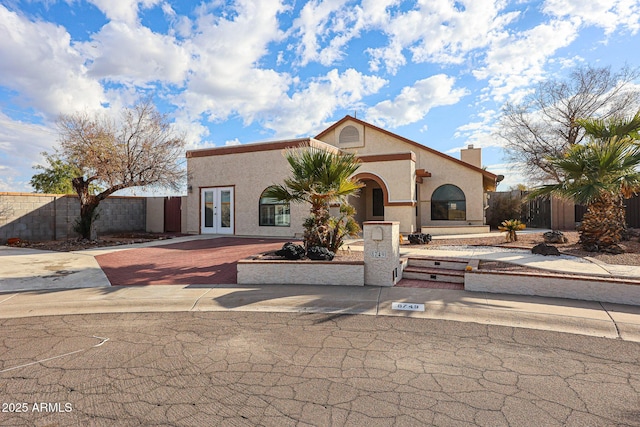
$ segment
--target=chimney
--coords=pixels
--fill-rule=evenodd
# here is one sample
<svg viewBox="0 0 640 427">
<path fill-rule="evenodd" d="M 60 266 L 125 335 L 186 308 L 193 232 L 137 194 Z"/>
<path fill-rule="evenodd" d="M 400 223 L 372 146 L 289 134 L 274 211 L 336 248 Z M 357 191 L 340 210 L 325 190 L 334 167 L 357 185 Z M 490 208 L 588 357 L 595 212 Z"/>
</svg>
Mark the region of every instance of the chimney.
<svg viewBox="0 0 640 427">
<path fill-rule="evenodd" d="M 474 148 L 473 144 L 469 144 L 466 149 L 461 149 L 460 158 L 462 161 L 477 167 L 480 168 L 482 167 L 481 148 Z"/>
</svg>

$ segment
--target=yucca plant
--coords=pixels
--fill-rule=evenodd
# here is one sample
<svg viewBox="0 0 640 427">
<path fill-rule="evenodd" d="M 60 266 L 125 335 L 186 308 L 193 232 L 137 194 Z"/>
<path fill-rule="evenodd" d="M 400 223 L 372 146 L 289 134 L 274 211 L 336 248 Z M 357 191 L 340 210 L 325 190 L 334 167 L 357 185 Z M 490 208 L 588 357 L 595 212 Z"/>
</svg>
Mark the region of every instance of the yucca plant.
<svg viewBox="0 0 640 427">
<path fill-rule="evenodd" d="M 518 240 L 516 232 L 525 229 L 526 225 L 519 220 L 512 219 L 510 220 L 506 220 L 502 222 L 498 229 L 506 232 L 506 242 L 514 242 Z"/>
</svg>

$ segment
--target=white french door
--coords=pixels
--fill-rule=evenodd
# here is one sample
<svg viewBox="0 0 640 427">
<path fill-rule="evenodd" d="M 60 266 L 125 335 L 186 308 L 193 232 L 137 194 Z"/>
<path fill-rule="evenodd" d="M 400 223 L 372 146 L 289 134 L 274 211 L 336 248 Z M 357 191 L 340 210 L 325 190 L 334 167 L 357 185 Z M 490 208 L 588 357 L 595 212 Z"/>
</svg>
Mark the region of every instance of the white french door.
<svg viewBox="0 0 640 427">
<path fill-rule="evenodd" d="M 217 187 L 215 188 L 205 188 L 201 190 L 201 204 L 202 208 L 201 217 L 201 232 L 204 234 L 234 234 L 234 200 L 233 187 Z"/>
</svg>

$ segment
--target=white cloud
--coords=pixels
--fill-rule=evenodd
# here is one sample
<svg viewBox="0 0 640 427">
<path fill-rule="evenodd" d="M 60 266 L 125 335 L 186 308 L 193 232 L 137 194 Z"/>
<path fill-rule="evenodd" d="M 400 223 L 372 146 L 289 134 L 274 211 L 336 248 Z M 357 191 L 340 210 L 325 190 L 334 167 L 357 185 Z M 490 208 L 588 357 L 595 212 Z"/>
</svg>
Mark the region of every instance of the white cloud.
<svg viewBox="0 0 640 427">
<path fill-rule="evenodd" d="M 504 179 L 499 184 L 496 191 L 507 191 L 511 188 L 515 187 L 519 184 L 524 184 L 528 186 L 534 185 L 528 179 L 522 164 L 510 162 L 512 163 L 496 163 L 487 165 L 487 170 L 497 175 L 503 175 Z"/>
<path fill-rule="evenodd" d="M 138 18 L 139 4 L 144 8 L 150 8 L 158 4 L 162 3 L 163 0 L 92 0 L 87 0 L 101 10 L 109 20 L 123 22 L 130 24 L 134 24 Z"/>
<path fill-rule="evenodd" d="M 197 117 L 202 114 L 212 121 L 224 120 L 234 112 L 239 113 L 248 124 L 252 121 L 257 113 L 273 107 L 283 93 L 287 91 L 292 80 L 288 73 L 281 74 L 273 70 L 261 68 L 258 65 L 262 57 L 268 53 L 268 44 L 281 39 L 283 35 L 278 26 L 277 15 L 286 8 L 277 0 L 255 2 L 243 0 L 236 3 L 236 14 L 230 19 L 223 18 L 205 9 L 195 21 L 194 36 L 185 45 L 193 55 L 187 89 L 181 101 L 183 107 L 188 109 L 190 116 Z"/>
<path fill-rule="evenodd" d="M 31 22 L 23 16 L 13 12 L 0 5 L 0 81 L 0 85 L 11 89 L 21 94 L 21 100 L 36 110 L 51 116 L 85 109 L 90 106 L 96 108 L 106 99 L 100 83 L 87 77 L 83 57 L 71 46 L 69 33 L 62 26 L 44 22 Z"/>
<path fill-rule="evenodd" d="M 304 66 L 311 62 L 318 62 L 326 67 L 336 63 L 344 57 L 346 48 L 353 39 L 360 37 L 363 31 L 385 25 L 389 19 L 388 9 L 399 3 L 399 0 L 365 0 L 359 5 L 347 0 L 312 0 L 305 4 L 300 13 L 299 17 L 294 20 L 290 34 L 299 37 L 297 46 L 298 64 Z"/>
<path fill-rule="evenodd" d="M 240 145 L 242 144 L 240 140 L 237 138 L 234 139 L 225 141 L 225 146 L 233 146 Z"/>
<path fill-rule="evenodd" d="M 491 43 L 485 58 L 486 66 L 474 70 L 473 74 L 477 79 L 489 79 L 490 96 L 499 102 L 504 101 L 508 96 L 512 99 L 522 95 L 518 90 L 527 87 L 543 78 L 545 74 L 544 68 L 548 60 L 557 50 L 570 44 L 578 35 L 578 23 L 575 19 L 565 21 L 553 21 L 539 25 L 529 30 L 495 38 Z"/>
<path fill-rule="evenodd" d="M 279 99 L 277 105 L 271 110 L 260 115 L 264 127 L 275 131 L 277 137 L 287 137 L 299 135 L 311 135 L 327 125 L 325 121 L 331 116 L 336 109 L 350 109 L 359 107 L 363 97 L 377 92 L 388 82 L 380 77 L 365 75 L 353 69 L 349 69 L 341 74 L 335 69 L 330 71 L 323 77 L 312 79 L 304 89 L 300 89 L 290 97 L 285 94 Z"/>
<path fill-rule="evenodd" d="M 594 26 L 602 28 L 607 36 L 622 28 L 627 30 L 633 34 L 636 34 L 640 28 L 640 3 L 636 0 L 546 0 L 542 8 L 543 12 L 551 15 L 557 18 L 579 18 L 586 26 Z"/>
<path fill-rule="evenodd" d="M 377 71 L 382 63 L 390 73 L 395 73 L 405 62 L 403 50 L 408 49 L 412 54 L 412 61 L 417 63 L 430 62 L 445 64 L 461 64 L 469 52 L 487 46 L 493 37 L 519 16 L 518 12 L 501 13 L 508 3 L 503 0 L 468 0 L 452 2 L 432 1 L 419 3 L 418 7 L 396 15 L 382 24 L 381 28 L 390 38 L 389 44 L 383 47 L 368 49 L 371 58 L 370 68 Z"/>
<path fill-rule="evenodd" d="M 53 126 L 37 125 L 14 120 L 0 112 L 0 176 L 0 191 L 26 192 L 33 190 L 24 178 L 26 174 L 30 178 L 36 171 L 31 167 L 42 162 L 41 152 L 46 151 L 52 154 L 58 132 Z"/>
<path fill-rule="evenodd" d="M 416 81 L 413 86 L 404 87 L 399 95 L 393 100 L 382 101 L 373 107 L 368 109 L 366 115 L 368 120 L 380 126 L 394 128 L 422 120 L 433 107 L 456 104 L 464 96 L 468 94 L 467 89 L 454 88 L 455 78 L 442 74 L 438 74 L 422 80 Z"/>
<path fill-rule="evenodd" d="M 90 75 L 98 79 L 106 79 L 112 81 L 143 86 L 150 82 L 156 81 L 182 85 L 189 69 L 190 61 L 190 56 L 184 47 L 176 44 L 175 39 L 171 37 L 154 33 L 146 27 L 129 25 L 119 22 L 112 22 L 107 24 L 93 37 L 91 41 L 82 45 L 87 58 L 93 58 L 92 63 L 88 66 Z"/>
<path fill-rule="evenodd" d="M 475 115 L 479 120 L 470 122 L 464 125 L 457 127 L 454 134 L 454 138 L 463 138 L 465 142 L 463 146 L 454 148 L 447 151 L 447 153 L 455 153 L 470 144 L 477 148 L 502 147 L 504 143 L 504 139 L 496 137 L 496 120 L 499 116 L 500 112 L 493 110 L 485 110 Z"/>
</svg>

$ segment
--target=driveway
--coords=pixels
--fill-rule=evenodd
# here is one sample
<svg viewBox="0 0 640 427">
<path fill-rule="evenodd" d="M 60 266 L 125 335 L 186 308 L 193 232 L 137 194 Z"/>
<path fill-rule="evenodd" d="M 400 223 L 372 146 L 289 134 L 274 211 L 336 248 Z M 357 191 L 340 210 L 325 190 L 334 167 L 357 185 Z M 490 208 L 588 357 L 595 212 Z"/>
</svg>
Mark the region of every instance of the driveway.
<svg viewBox="0 0 640 427">
<path fill-rule="evenodd" d="M 195 240 L 165 245 L 112 252 L 107 254 L 97 255 L 96 259 L 112 286 L 127 285 L 188 284 L 237 284 L 236 264 L 238 260 L 263 252 L 280 249 L 286 240 L 280 240 L 255 238 L 223 237 L 209 239 Z"/>
</svg>

